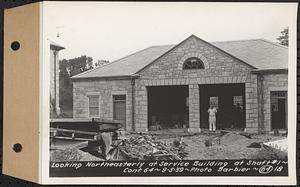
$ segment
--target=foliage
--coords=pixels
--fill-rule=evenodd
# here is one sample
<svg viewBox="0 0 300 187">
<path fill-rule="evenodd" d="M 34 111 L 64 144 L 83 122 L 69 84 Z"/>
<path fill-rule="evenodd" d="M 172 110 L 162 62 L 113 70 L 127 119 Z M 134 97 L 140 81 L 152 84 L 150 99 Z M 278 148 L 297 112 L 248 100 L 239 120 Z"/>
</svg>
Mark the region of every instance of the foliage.
<svg viewBox="0 0 300 187">
<path fill-rule="evenodd" d="M 289 29 L 287 26 L 285 29 L 281 31 L 281 37 L 280 35 L 277 39 L 281 45 L 287 46 L 288 48 L 289 44 L 289 39 L 288 41 L 289 37 Z"/>
<path fill-rule="evenodd" d="M 92 63 L 93 61 L 91 57 L 88 57 L 84 55 L 84 56 L 66 60 L 66 59 L 61 60 L 59 64 L 59 70 L 60 68 L 59 77 L 59 81 L 60 83 L 59 90 L 60 95 L 59 100 L 60 98 L 61 117 L 72 117 L 73 103 L 73 86 L 72 82 L 71 77 L 88 70 L 92 68 Z"/>
<path fill-rule="evenodd" d="M 95 63 L 95 67 L 100 67 L 105 65 L 109 63 L 109 61 L 107 60 L 99 60 Z"/>
<path fill-rule="evenodd" d="M 72 82 L 71 77 L 86 71 L 94 68 L 93 60 L 92 58 L 85 55 L 82 55 L 82 56 L 71 59 L 64 59 L 59 62 L 59 70 L 60 68 L 59 77 L 59 93 L 60 95 L 59 100 L 61 111 L 61 116 L 59 117 L 74 117 L 72 116 L 73 104 L 73 86 Z M 103 64 L 103 62 L 108 63 L 108 61 L 104 60 L 97 60 Z M 95 63 L 95 66 L 97 66 L 97 63 Z M 99 63 L 98 67 L 101 64 Z"/>
<path fill-rule="evenodd" d="M 66 63 L 66 65 L 65 67 L 68 73 L 71 77 L 78 74 L 86 71 L 93 68 L 93 59 L 90 57 L 88 57 L 84 55 L 83 56 L 72 59 L 66 60 L 64 59 Z"/>
</svg>

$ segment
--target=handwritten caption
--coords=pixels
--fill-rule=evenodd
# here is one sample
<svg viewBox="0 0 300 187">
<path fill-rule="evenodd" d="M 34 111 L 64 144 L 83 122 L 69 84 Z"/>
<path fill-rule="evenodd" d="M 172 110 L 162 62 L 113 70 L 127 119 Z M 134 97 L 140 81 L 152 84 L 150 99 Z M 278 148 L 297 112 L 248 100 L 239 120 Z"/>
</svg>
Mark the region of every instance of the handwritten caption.
<svg viewBox="0 0 300 187">
<path fill-rule="evenodd" d="M 50 163 L 50 170 L 53 169 L 70 169 L 75 170 L 74 172 L 82 170 L 86 171 L 95 170 L 95 169 L 103 171 L 115 171 L 121 175 L 132 176 L 139 175 L 156 175 L 160 174 L 165 175 L 180 174 L 184 174 L 185 176 L 206 175 L 206 176 L 213 175 L 220 175 L 218 176 L 227 175 L 271 175 L 286 175 L 283 173 L 287 173 L 287 161 L 283 160 L 226 160 L 222 161 L 214 160 L 210 161 L 210 160 L 203 161 L 199 160 L 195 160 L 193 161 L 125 161 L 108 161 L 96 162 L 92 161 L 82 162 L 56 162 Z"/>
</svg>

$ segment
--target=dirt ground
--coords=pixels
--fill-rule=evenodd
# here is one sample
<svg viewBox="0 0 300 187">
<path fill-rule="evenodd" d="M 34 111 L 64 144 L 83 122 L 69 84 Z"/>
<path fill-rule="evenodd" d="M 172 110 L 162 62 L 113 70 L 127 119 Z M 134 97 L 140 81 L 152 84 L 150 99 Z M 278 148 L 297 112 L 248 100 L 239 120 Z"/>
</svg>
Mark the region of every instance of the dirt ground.
<svg viewBox="0 0 300 187">
<path fill-rule="evenodd" d="M 187 156 L 182 159 L 187 160 L 206 160 L 229 159 L 284 159 L 286 155 L 279 155 L 266 149 L 262 146 L 262 143 L 287 138 L 283 136 L 263 135 L 251 135 L 251 138 L 242 135 L 238 132 L 220 133 L 203 133 L 191 135 L 186 133 L 175 133 L 177 132 L 165 133 L 163 132 L 152 135 L 153 139 L 158 140 L 168 147 L 171 148 L 174 144 L 174 140 L 179 141 L 181 136 L 183 141 L 186 145 L 185 150 Z M 50 151 L 50 161 L 99 161 L 104 159 L 92 155 L 82 149 L 86 143 L 84 142 L 72 144 L 60 141 L 56 141 L 51 147 L 55 148 Z M 252 148 L 246 147 L 255 142 L 258 148 Z M 140 136 L 136 134 L 128 134 L 124 137 Z M 207 146 L 207 141 L 212 142 Z"/>
<path fill-rule="evenodd" d="M 188 154 L 185 160 L 189 160 L 202 159 L 206 160 L 227 159 L 273 159 L 278 158 L 278 155 L 265 149 L 264 147 L 258 148 L 247 148 L 252 143 L 262 143 L 270 141 L 283 139 L 286 138 L 282 136 L 262 135 L 253 135 L 250 139 L 237 133 L 227 133 L 219 138 L 219 134 L 200 134 L 192 136 L 184 136 L 183 140 L 187 145 L 186 149 L 185 149 Z M 156 137 L 168 145 L 172 144 L 175 139 L 178 139 L 178 137 L 166 138 L 161 135 Z M 205 143 L 208 139 L 212 142 L 212 146 L 206 147 Z"/>
<path fill-rule="evenodd" d="M 99 158 L 81 150 L 83 148 L 87 146 L 88 142 L 86 141 L 76 141 L 64 140 L 60 140 L 56 140 L 51 142 L 50 159 L 50 161 L 54 162 L 59 161 L 99 161 L 104 159 Z"/>
<path fill-rule="evenodd" d="M 103 159 L 96 157 L 90 154 L 79 149 L 73 148 L 65 148 L 67 149 L 59 150 L 51 150 L 50 153 L 50 161 L 54 162 L 59 161 L 99 161 L 103 160 Z"/>
</svg>

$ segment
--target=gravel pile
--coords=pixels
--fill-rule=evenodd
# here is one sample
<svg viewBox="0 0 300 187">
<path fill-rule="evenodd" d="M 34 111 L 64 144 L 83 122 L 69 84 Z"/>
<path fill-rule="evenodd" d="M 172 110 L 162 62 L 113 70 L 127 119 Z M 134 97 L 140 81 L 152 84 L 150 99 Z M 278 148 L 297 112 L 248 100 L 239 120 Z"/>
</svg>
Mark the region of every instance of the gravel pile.
<svg viewBox="0 0 300 187">
<path fill-rule="evenodd" d="M 96 157 L 88 153 L 76 148 L 67 148 L 65 149 L 51 150 L 50 155 L 50 161 L 54 162 L 57 161 L 99 161 L 103 160 L 103 159 Z"/>
</svg>

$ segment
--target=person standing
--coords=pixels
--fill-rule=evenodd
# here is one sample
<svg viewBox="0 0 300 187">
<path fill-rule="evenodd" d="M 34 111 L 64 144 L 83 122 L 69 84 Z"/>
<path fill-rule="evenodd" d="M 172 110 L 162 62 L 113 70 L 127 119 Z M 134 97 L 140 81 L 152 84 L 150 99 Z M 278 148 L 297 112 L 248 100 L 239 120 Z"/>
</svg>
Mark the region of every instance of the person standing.
<svg viewBox="0 0 300 187">
<path fill-rule="evenodd" d="M 208 108 L 209 118 L 209 131 L 216 131 L 216 117 L 217 109 L 211 105 L 210 106 L 209 110 Z"/>
</svg>

